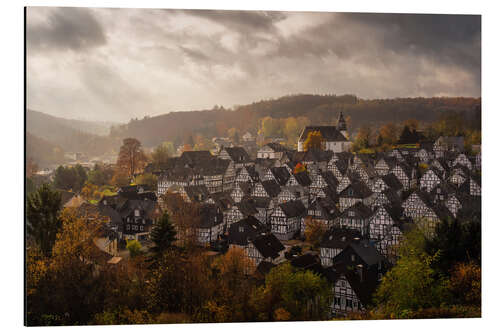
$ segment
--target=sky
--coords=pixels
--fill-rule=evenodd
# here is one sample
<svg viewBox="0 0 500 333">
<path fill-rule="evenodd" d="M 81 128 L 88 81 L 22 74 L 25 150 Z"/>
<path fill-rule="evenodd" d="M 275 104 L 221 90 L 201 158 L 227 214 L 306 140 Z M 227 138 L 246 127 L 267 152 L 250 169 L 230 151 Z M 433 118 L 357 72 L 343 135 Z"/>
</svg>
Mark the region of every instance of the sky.
<svg viewBox="0 0 500 333">
<path fill-rule="evenodd" d="M 299 93 L 326 94 L 354 94 L 361 98 L 375 98 L 453 96 L 481 97 L 481 17 L 476 15 L 382 14 L 362 13 L 225 11 L 185 10 L 28 7 L 26 18 L 27 107 L 32 109 L 61 117 L 87 120 L 125 122 L 131 119 L 177 111 L 210 109 L 216 104 L 228 108 L 261 100 Z"/>
</svg>

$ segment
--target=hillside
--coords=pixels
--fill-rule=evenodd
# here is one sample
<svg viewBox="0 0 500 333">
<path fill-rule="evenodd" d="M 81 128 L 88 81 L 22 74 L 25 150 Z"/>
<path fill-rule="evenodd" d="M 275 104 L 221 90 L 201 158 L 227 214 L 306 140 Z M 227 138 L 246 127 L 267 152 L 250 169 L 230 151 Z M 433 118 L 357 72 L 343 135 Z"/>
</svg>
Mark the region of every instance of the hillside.
<svg viewBox="0 0 500 333">
<path fill-rule="evenodd" d="M 65 152 L 82 152 L 89 156 L 101 155 L 112 150 L 117 150 L 120 144 L 119 140 L 111 138 L 109 135 L 96 135 L 95 132 L 103 132 L 105 128 L 103 124 L 84 121 L 67 119 L 55 117 L 44 113 L 31 110 L 28 110 L 26 116 L 26 123 L 27 131 L 34 136 L 56 145 Z"/>
<path fill-rule="evenodd" d="M 53 143 L 47 140 L 38 137 L 34 135 L 27 131 L 26 136 L 26 159 L 28 160 L 32 159 L 36 163 L 40 169 L 43 168 L 62 163 L 64 160 L 64 154 L 62 149 Z"/>
<path fill-rule="evenodd" d="M 214 136 L 225 136 L 229 128 L 234 127 L 243 132 L 249 130 L 255 133 L 259 126 L 259 120 L 264 117 L 281 118 L 306 116 L 313 124 L 333 124 L 336 120 L 339 112 L 343 111 L 346 117 L 350 117 L 350 130 L 353 132 L 363 124 L 378 125 L 388 122 L 398 122 L 413 118 L 423 123 L 435 121 L 446 111 L 453 111 L 464 113 L 466 119 L 474 119 L 474 109 L 481 103 L 480 98 L 407 98 L 372 100 L 360 99 L 352 95 L 292 95 L 270 100 L 256 102 L 251 104 L 237 107 L 233 110 L 229 110 L 219 107 L 211 110 L 182 112 L 172 112 L 158 116 L 132 120 L 127 124 L 112 128 L 112 135 L 116 137 L 137 137 L 145 146 L 152 147 L 164 141 L 173 141 L 176 145 L 187 141 L 189 136 L 197 134 L 210 138 Z"/>
<path fill-rule="evenodd" d="M 68 119 L 59 117 L 52 116 L 45 113 L 33 110 L 28 109 L 28 119 L 30 119 L 34 122 L 40 123 L 49 122 L 58 124 L 58 125 L 71 128 L 71 129 L 94 135 L 105 136 L 109 135 L 110 127 L 118 125 L 118 123 L 107 122 L 101 121 L 88 121 L 72 119 Z"/>
</svg>

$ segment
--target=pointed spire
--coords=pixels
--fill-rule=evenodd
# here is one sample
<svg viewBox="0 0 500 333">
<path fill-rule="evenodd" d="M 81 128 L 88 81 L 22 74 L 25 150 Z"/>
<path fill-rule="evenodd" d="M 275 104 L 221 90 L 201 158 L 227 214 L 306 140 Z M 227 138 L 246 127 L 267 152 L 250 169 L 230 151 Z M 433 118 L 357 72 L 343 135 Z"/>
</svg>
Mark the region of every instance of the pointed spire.
<svg viewBox="0 0 500 333">
<path fill-rule="evenodd" d="M 344 119 L 342 111 L 340 111 L 340 112 L 337 125 L 337 129 L 340 131 L 345 131 L 347 130 L 346 125 L 345 119 Z"/>
</svg>

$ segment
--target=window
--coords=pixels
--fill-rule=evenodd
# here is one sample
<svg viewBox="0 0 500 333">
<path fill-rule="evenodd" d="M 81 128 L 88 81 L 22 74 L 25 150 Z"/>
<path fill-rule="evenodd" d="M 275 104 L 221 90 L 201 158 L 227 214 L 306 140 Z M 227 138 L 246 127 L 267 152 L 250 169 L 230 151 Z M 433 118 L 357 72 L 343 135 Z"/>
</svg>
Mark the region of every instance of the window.
<svg viewBox="0 0 500 333">
<path fill-rule="evenodd" d="M 345 281 L 341 281 L 341 285 L 342 287 L 346 287 L 346 285 Z"/>
<path fill-rule="evenodd" d="M 347 301 L 347 307 L 351 307 L 352 309 L 352 304 L 353 306 L 352 302 L 352 301 L 353 300 L 349 299 Z"/>
<path fill-rule="evenodd" d="M 357 257 L 353 254 L 351 254 L 351 261 L 354 262 L 355 262 L 356 258 Z"/>
<path fill-rule="evenodd" d="M 352 217 L 356 214 L 352 211 L 349 211 L 348 214 L 348 216 Z"/>
<path fill-rule="evenodd" d="M 142 226 L 140 226 L 140 231 L 143 231 L 144 229 L 144 227 Z"/>
<path fill-rule="evenodd" d="M 136 209 L 134 210 L 134 214 L 136 217 L 140 216 L 140 213 L 138 209 Z"/>
</svg>

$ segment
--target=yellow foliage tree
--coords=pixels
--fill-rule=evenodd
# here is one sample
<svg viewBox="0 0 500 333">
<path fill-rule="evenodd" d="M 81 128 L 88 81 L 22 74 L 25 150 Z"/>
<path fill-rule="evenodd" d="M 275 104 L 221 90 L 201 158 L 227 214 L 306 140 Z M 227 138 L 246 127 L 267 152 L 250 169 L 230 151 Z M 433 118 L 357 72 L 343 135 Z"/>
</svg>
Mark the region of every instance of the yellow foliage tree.
<svg viewBox="0 0 500 333">
<path fill-rule="evenodd" d="M 311 149 L 318 150 L 324 150 L 325 146 L 325 141 L 320 132 L 321 131 L 312 131 L 310 132 L 309 132 L 306 139 L 304 143 L 304 151 L 307 151 Z"/>
</svg>

